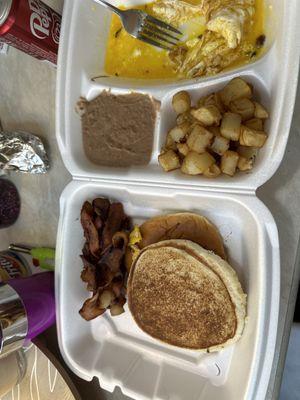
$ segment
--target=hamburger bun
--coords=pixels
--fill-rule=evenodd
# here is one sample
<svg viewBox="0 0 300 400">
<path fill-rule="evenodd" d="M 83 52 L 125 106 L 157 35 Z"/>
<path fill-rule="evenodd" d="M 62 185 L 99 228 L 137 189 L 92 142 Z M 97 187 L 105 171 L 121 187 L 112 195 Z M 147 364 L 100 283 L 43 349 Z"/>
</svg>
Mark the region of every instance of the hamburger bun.
<svg viewBox="0 0 300 400">
<path fill-rule="evenodd" d="M 134 262 L 130 271 L 127 290 L 129 308 L 136 323 L 146 333 L 159 340 L 174 346 L 202 351 L 216 351 L 239 340 L 243 332 L 246 313 L 246 298 L 236 273 L 228 263 L 217 255 L 188 240 L 169 240 L 150 245 L 143 249 Z"/>
</svg>

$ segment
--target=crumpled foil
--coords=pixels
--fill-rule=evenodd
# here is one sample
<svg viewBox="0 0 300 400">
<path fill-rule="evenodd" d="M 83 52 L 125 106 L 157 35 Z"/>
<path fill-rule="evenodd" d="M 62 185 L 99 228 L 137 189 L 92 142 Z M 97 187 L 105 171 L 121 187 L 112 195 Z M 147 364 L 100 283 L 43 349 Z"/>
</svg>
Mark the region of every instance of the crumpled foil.
<svg viewBox="0 0 300 400">
<path fill-rule="evenodd" d="M 22 131 L 7 132 L 0 130 L 0 168 L 4 170 L 13 170 L 33 174 L 46 173 L 49 168 L 49 161 L 42 141 L 36 136 L 30 133 Z"/>
</svg>

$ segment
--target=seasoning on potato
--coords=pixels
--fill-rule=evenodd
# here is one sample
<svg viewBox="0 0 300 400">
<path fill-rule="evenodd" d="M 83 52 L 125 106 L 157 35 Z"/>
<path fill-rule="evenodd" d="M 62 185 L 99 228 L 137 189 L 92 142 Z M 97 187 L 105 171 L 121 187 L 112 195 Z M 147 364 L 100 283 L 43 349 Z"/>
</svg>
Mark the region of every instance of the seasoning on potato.
<svg viewBox="0 0 300 400">
<path fill-rule="evenodd" d="M 191 105 L 191 100 L 189 95 L 188 92 L 184 91 L 181 91 L 174 95 L 172 101 L 172 105 L 177 114 L 180 114 L 185 112 L 189 110 Z"/>
<path fill-rule="evenodd" d="M 159 163 L 166 173 L 179 168 L 183 174 L 192 175 L 202 175 L 208 178 L 215 178 L 223 174 L 233 177 L 237 171 L 248 172 L 252 169 L 259 150 L 266 143 L 267 135 L 264 129 L 265 120 L 269 117 L 269 113 L 263 105 L 253 99 L 253 86 L 241 78 L 234 78 L 223 88 L 218 92 L 209 94 L 198 99 L 193 107 L 189 93 L 185 91 L 181 91 L 174 95 L 172 102 L 173 108 L 177 115 L 176 120 L 176 125 L 168 132 L 165 144 L 158 158 Z"/>
</svg>

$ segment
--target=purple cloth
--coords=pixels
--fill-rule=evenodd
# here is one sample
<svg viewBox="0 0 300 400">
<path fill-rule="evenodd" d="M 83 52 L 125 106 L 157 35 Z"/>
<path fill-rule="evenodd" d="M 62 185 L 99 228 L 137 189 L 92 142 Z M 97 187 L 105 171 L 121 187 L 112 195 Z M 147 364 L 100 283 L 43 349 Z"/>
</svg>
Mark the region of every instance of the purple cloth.
<svg viewBox="0 0 300 400">
<path fill-rule="evenodd" d="M 21 298 L 26 310 L 28 321 L 28 331 L 26 339 L 30 339 L 31 340 L 55 323 L 55 306 L 54 283 L 54 272 L 46 272 L 44 273 L 34 274 L 32 276 L 20 279 L 14 279 L 9 281 L 9 284 L 14 288 Z"/>
</svg>

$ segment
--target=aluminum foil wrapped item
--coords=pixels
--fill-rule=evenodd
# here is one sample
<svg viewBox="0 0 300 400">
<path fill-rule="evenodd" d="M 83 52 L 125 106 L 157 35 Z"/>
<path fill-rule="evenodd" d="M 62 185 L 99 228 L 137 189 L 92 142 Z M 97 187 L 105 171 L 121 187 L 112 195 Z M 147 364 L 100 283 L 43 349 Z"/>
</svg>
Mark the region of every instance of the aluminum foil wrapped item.
<svg viewBox="0 0 300 400">
<path fill-rule="evenodd" d="M 4 170 L 13 170 L 22 172 L 35 174 L 44 173 L 49 169 L 49 161 L 42 141 L 36 136 L 30 133 L 22 131 L 7 132 L 0 130 L 0 168 Z"/>
</svg>

